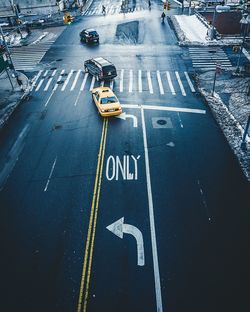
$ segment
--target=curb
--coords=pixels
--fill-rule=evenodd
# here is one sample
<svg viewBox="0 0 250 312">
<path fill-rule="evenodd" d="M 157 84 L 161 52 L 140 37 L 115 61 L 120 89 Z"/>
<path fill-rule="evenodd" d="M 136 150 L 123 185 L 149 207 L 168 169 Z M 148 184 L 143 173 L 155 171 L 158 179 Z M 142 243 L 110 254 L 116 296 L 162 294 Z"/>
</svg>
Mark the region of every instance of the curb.
<svg viewBox="0 0 250 312">
<path fill-rule="evenodd" d="M 241 168 L 248 182 L 250 182 L 250 137 L 247 135 L 246 141 L 247 145 L 246 149 L 244 150 L 240 147 L 243 133 L 243 128 L 228 109 L 221 99 L 219 95 L 215 92 L 215 97 L 212 97 L 210 93 L 203 88 L 198 86 L 198 89 L 204 100 L 209 107 L 211 112 L 219 126 L 231 149 L 236 157 Z"/>
</svg>

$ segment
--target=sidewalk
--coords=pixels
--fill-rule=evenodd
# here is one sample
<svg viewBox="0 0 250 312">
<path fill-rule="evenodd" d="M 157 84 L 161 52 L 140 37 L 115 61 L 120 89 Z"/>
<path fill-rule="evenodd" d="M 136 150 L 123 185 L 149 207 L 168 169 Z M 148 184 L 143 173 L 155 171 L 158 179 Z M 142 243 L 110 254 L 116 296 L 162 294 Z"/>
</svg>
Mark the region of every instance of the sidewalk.
<svg viewBox="0 0 250 312">
<path fill-rule="evenodd" d="M 4 71 L 0 76 L 0 129 L 4 126 L 15 109 L 28 95 L 30 90 L 28 78 L 22 73 L 21 72 L 17 72 L 18 77 L 21 82 L 19 82 L 23 85 L 19 86 L 19 85 L 16 78 L 11 77 L 11 81 L 13 85 L 14 89 L 12 87 L 6 72 Z M 9 70 L 9 74 L 11 75 L 10 72 Z"/>
<path fill-rule="evenodd" d="M 202 73 L 196 73 L 195 76 L 198 88 L 212 112 L 215 118 L 239 162 L 246 177 L 250 182 L 250 129 L 245 141 L 246 144 L 243 149 L 241 145 L 244 131 L 250 111 L 250 78 L 244 73 L 236 76 L 234 67 L 232 70 L 222 71 L 217 74 L 214 97 L 212 94 L 213 85 L 215 74 L 214 70 L 209 70 Z M 176 15 L 171 18 L 176 32 L 181 45 L 193 46 L 192 45 L 200 46 L 201 52 L 203 46 L 222 46 L 230 44 L 234 44 L 239 41 L 241 45 L 242 39 L 224 40 L 210 40 L 207 35 L 207 30 L 211 27 L 195 15 L 188 16 L 186 15 Z M 243 53 L 246 58 L 248 63 L 250 63 L 250 53 L 244 48 Z"/>
</svg>

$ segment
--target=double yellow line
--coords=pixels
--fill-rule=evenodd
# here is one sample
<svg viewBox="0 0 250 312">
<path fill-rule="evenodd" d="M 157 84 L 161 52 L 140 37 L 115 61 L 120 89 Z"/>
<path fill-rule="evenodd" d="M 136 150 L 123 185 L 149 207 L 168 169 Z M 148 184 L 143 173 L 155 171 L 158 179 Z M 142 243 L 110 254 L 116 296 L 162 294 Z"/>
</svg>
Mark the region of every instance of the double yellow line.
<svg viewBox="0 0 250 312">
<path fill-rule="evenodd" d="M 91 272 L 94 243 L 95 237 L 97 218 L 99 203 L 101 184 L 104 159 L 106 142 L 108 123 L 108 119 L 104 117 L 104 119 L 100 144 L 96 173 L 94 188 L 92 200 L 87 238 L 83 265 L 82 274 L 78 304 L 77 312 L 82 312 L 82 311 L 86 312 L 87 306 L 88 295 L 90 278 Z"/>
</svg>

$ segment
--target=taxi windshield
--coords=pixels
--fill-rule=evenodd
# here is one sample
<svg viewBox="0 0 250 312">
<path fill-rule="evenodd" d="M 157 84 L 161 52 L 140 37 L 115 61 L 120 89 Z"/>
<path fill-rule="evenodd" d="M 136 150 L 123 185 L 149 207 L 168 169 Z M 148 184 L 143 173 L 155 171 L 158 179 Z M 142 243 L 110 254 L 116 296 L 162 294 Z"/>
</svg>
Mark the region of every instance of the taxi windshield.
<svg viewBox="0 0 250 312">
<path fill-rule="evenodd" d="M 116 103 L 117 101 L 116 97 L 114 96 L 108 96 L 110 97 L 106 97 L 101 99 L 101 104 L 107 104 Z"/>
</svg>

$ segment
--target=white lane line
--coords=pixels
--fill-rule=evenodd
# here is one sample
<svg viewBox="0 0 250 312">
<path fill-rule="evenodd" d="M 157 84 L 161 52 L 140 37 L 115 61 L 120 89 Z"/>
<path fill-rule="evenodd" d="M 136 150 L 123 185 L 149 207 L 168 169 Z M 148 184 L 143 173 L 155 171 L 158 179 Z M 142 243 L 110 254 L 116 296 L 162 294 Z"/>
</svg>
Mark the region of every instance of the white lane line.
<svg viewBox="0 0 250 312">
<path fill-rule="evenodd" d="M 195 92 L 195 89 L 193 85 L 187 72 L 185 70 L 184 72 L 185 76 L 187 80 L 189 86 L 192 92 Z"/>
<path fill-rule="evenodd" d="M 113 86 L 114 82 L 113 79 L 110 83 L 110 87 L 112 91 L 113 90 Z"/>
<path fill-rule="evenodd" d="M 175 74 L 179 85 L 181 90 L 182 95 L 185 96 L 186 96 L 186 93 L 183 85 L 180 78 L 178 71 L 175 71 Z"/>
<path fill-rule="evenodd" d="M 47 91 L 52 81 L 54 76 L 55 76 L 57 70 L 54 70 L 52 74 L 50 79 L 48 81 L 44 89 L 44 91 Z"/>
<path fill-rule="evenodd" d="M 89 90 L 90 92 L 94 87 L 95 81 L 95 77 L 93 75 L 91 83 Z"/>
<path fill-rule="evenodd" d="M 42 77 L 42 78 L 37 86 L 35 90 L 35 92 L 39 91 L 40 88 L 48 72 L 48 70 L 46 70 L 43 76 Z"/>
<path fill-rule="evenodd" d="M 164 91 L 161 78 L 159 70 L 157 70 L 157 79 L 160 91 L 160 94 L 163 95 L 164 93 Z"/>
<path fill-rule="evenodd" d="M 43 71 L 44 70 L 40 70 L 36 76 L 35 77 L 34 81 L 32 83 L 31 90 L 29 91 L 32 91 L 38 80 Z"/>
<path fill-rule="evenodd" d="M 159 106 L 147 105 L 129 104 L 122 104 L 120 105 L 124 108 L 133 108 L 140 109 L 141 107 L 145 110 L 156 110 L 165 111 L 182 112 L 191 113 L 202 114 L 206 114 L 206 112 L 205 110 L 197 109 L 185 108 L 166 106 Z"/>
<path fill-rule="evenodd" d="M 70 91 L 73 91 L 76 85 L 78 79 L 81 72 L 81 70 L 78 70 L 78 71 L 73 82 L 72 87 L 71 85 Z"/>
<path fill-rule="evenodd" d="M 73 70 L 71 70 L 67 77 L 67 78 L 64 83 L 62 87 L 61 91 L 64 91 L 73 73 Z"/>
<path fill-rule="evenodd" d="M 151 78 L 150 71 L 147 71 L 147 77 L 149 89 L 150 94 L 153 94 L 153 89 L 152 82 Z"/>
<path fill-rule="evenodd" d="M 57 90 L 60 80 L 61 81 L 63 73 L 64 75 L 65 70 L 63 69 L 60 74 L 59 78 L 58 78 L 56 83 L 53 89 L 53 91 Z"/>
<path fill-rule="evenodd" d="M 169 71 L 166 71 L 166 74 L 169 87 L 172 94 L 172 95 L 176 95 L 176 93 L 172 83 L 171 77 Z"/>
<path fill-rule="evenodd" d="M 51 177 L 53 173 L 56 163 L 57 159 L 57 157 L 56 157 L 52 166 L 48 179 L 46 185 L 44 189 L 44 192 L 46 192 L 48 188 L 48 186 L 50 182 Z"/>
<path fill-rule="evenodd" d="M 181 119 L 180 114 L 179 112 L 177 113 L 180 124 L 181 128 L 184 128 L 184 126 Z"/>
<path fill-rule="evenodd" d="M 123 92 L 123 85 L 124 73 L 124 69 L 121 70 L 120 84 L 120 92 Z"/>
<path fill-rule="evenodd" d="M 51 98 L 55 92 L 55 89 L 53 89 L 45 104 L 44 106 L 47 107 L 48 104 Z"/>
<path fill-rule="evenodd" d="M 156 299 L 156 303 L 157 307 L 156 310 L 157 312 L 161 312 L 163 311 L 161 290 L 160 277 L 158 257 L 157 248 L 156 234 L 155 229 L 154 210 L 152 194 L 151 182 L 150 171 L 148 151 L 147 140 L 146 128 L 145 124 L 144 111 L 142 107 L 141 108 L 141 115 L 143 135 L 144 149 L 145 158 L 146 176 L 147 187 L 148 201 L 149 212 L 150 226 L 151 239 L 152 249 L 153 260 L 154 274 L 155 287 Z"/>
<path fill-rule="evenodd" d="M 131 69 L 129 72 L 129 93 L 131 93 L 133 88 L 133 72 Z"/>
<path fill-rule="evenodd" d="M 246 49 L 244 48 L 243 47 L 242 51 L 248 60 L 249 62 L 250 60 L 250 55 Z"/>
<path fill-rule="evenodd" d="M 88 74 L 89 73 L 85 73 L 83 81 L 81 87 L 80 86 L 80 91 L 83 91 L 87 80 Z"/>
<path fill-rule="evenodd" d="M 142 71 L 140 70 L 138 70 L 138 88 L 140 94 L 142 91 Z"/>
<path fill-rule="evenodd" d="M 74 106 L 76 106 L 78 102 L 81 92 L 81 90 L 79 90 L 76 100 L 74 104 Z"/>
</svg>

